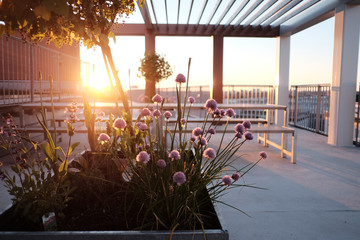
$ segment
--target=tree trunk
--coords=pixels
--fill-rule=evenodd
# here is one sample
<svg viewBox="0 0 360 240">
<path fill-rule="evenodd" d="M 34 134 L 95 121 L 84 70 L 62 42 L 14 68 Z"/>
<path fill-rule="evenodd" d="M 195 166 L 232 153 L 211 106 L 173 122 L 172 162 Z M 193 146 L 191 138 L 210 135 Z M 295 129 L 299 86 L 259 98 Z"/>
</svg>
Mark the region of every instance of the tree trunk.
<svg viewBox="0 0 360 240">
<path fill-rule="evenodd" d="M 112 55 L 110 47 L 107 45 L 101 45 L 101 47 L 107 58 L 111 70 L 117 86 L 119 91 L 120 97 L 122 100 L 124 108 L 125 111 L 130 114 L 130 110 L 128 101 L 127 97 L 124 92 L 116 69 L 115 66 Z M 131 124 L 131 118 L 129 123 L 128 121 L 128 124 Z"/>
<path fill-rule="evenodd" d="M 117 70 L 116 70 L 112 55 L 111 50 L 108 44 L 101 44 L 100 46 L 102 50 L 105 54 L 113 76 L 115 80 L 116 85 L 118 88 L 120 96 L 121 99 L 123 104 L 124 110 L 126 112 L 126 116 L 124 116 L 124 120 L 126 121 L 127 125 L 132 127 L 132 117 L 127 97 L 123 90 L 122 85 L 119 78 Z M 134 136 L 133 128 L 129 127 L 129 130 L 130 136 Z"/>
<path fill-rule="evenodd" d="M 152 81 L 146 81 L 145 96 L 145 98 L 144 102 L 152 102 L 152 98 L 156 93 L 156 82 Z"/>
</svg>

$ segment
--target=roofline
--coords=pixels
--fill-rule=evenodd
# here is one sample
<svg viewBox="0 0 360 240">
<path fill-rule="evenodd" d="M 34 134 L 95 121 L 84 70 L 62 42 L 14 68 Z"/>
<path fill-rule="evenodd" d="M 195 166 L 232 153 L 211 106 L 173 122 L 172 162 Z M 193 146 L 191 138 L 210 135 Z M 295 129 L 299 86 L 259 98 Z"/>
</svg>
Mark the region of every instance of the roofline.
<svg viewBox="0 0 360 240">
<path fill-rule="evenodd" d="M 323 5 L 321 8 L 311 9 L 303 12 L 303 14 L 294 17 L 280 26 L 280 36 L 289 36 L 299 32 L 310 27 L 330 18 L 335 15 L 335 9 L 343 7 L 346 4 L 359 4 L 360 2 L 359 0 L 329 0 L 329 1 L 318 3 Z"/>
</svg>

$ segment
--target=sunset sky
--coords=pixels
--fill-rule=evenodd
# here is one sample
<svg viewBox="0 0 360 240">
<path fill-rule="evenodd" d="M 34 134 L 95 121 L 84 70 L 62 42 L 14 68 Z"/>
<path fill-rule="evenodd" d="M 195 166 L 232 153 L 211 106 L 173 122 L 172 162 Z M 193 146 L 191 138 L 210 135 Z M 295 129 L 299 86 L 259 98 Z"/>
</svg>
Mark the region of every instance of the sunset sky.
<svg viewBox="0 0 360 240">
<path fill-rule="evenodd" d="M 226 37 L 224 41 L 224 84 L 255 85 L 275 85 L 276 46 L 276 38 L 244 38 Z M 334 17 L 296 34 L 291 37 L 290 68 L 290 85 L 303 84 L 331 83 L 332 73 L 334 26 Z M 190 86 L 208 86 L 212 80 L 212 56 L 213 50 L 211 37 L 156 37 L 156 52 L 164 56 L 173 68 L 174 75 L 160 83 L 160 87 L 174 87 L 173 80 L 178 72 L 186 75 L 188 59 L 192 58 L 190 74 Z M 145 37 L 117 37 L 116 43 L 111 43 L 114 58 L 120 77 L 125 89 L 129 89 L 129 68 L 131 85 L 144 88 L 145 83 L 144 79 L 138 77 L 138 69 L 145 50 Z M 87 50 L 82 48 L 81 53 L 82 60 L 95 65 L 95 74 L 91 80 L 101 86 L 108 85 L 108 81 L 100 50 Z M 127 22 L 132 22 L 130 17 Z"/>
</svg>

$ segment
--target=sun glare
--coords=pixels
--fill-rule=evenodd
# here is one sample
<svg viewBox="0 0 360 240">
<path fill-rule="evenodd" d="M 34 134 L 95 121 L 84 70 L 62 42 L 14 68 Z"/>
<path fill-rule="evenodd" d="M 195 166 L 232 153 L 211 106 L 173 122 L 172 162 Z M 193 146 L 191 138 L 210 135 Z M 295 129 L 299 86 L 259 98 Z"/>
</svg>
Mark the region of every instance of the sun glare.
<svg viewBox="0 0 360 240">
<path fill-rule="evenodd" d="M 111 42 L 109 43 L 113 53 L 114 61 L 124 92 L 125 91 L 129 90 L 130 86 L 133 88 L 145 88 L 145 81 L 137 76 L 138 72 L 138 68 L 140 64 L 140 60 L 143 56 L 145 49 L 145 37 L 117 37 L 116 44 Z M 88 49 L 82 46 L 80 51 L 82 62 L 82 72 L 83 86 L 91 88 L 98 91 L 106 91 L 110 86 L 108 76 L 101 51 L 99 48 L 93 49 Z"/>
</svg>

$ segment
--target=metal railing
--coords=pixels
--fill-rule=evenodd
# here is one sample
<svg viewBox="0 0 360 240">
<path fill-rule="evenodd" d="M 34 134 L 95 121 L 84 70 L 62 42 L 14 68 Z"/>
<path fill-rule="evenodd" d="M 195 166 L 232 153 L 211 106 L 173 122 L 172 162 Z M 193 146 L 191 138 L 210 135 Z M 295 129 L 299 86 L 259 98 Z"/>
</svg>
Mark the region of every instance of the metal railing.
<svg viewBox="0 0 360 240">
<path fill-rule="evenodd" d="M 359 86 L 359 90 L 356 95 L 355 112 L 355 123 L 354 140 L 354 145 L 360 147 L 360 88 Z"/>
<path fill-rule="evenodd" d="M 65 52 L 45 46 L 41 45 L 24 44 L 23 40 L 17 37 L 11 36 L 9 37 L 0 37 L 0 105 L 11 105 L 36 101 L 39 99 L 40 86 L 38 72 L 41 71 L 43 77 L 42 86 L 44 95 L 49 93 L 49 78 L 50 74 L 54 78 L 53 88 L 55 93 L 59 93 L 57 97 L 66 97 L 80 87 L 74 86 L 77 82 L 71 81 L 74 79 L 79 80 L 80 72 L 80 59 Z"/>
<path fill-rule="evenodd" d="M 229 104 L 275 104 L 275 87 L 268 85 L 223 85 L 223 94 L 224 98 L 223 102 Z M 266 118 L 266 111 L 260 110 L 237 110 L 237 115 L 241 118 Z M 273 118 L 273 113 L 272 112 L 270 118 L 271 123 Z"/>
<path fill-rule="evenodd" d="M 268 85 L 223 85 L 223 103 L 230 104 L 275 104 L 275 87 Z M 209 86 L 190 86 L 188 89 L 188 96 L 193 96 L 196 100 L 196 102 L 204 102 L 211 97 L 210 90 L 211 90 Z M 240 110 L 236 110 L 237 117 L 242 118 L 266 118 L 266 111 L 260 110 Z M 167 101 L 172 102 L 176 102 L 176 89 L 173 87 L 169 88 L 162 88 L 158 89 L 158 93 L 167 98 Z M 273 117 L 269 119 L 272 121 Z"/>
<path fill-rule="evenodd" d="M 299 85 L 291 86 L 289 97 L 289 124 L 298 127 L 302 128 L 318 133 L 325 135 L 328 135 L 329 117 L 330 89 L 330 84 L 323 84 L 321 85 Z"/>
</svg>

